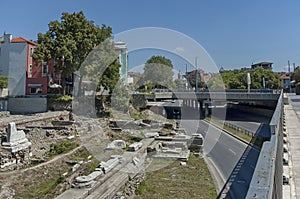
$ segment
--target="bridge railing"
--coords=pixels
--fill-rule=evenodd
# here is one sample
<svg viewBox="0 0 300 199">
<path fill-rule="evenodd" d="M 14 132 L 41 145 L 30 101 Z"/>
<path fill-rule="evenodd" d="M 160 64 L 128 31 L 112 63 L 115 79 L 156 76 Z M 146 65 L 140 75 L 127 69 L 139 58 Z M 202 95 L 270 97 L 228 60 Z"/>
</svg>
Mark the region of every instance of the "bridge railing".
<svg viewBox="0 0 300 199">
<path fill-rule="evenodd" d="M 249 91 L 246 89 L 199 89 L 198 92 L 225 92 L 223 91 L 231 93 L 232 92 L 241 93 L 245 93 Z M 272 89 L 262 88 L 260 89 L 250 89 L 250 93 L 279 93 L 282 91 L 279 89 Z M 163 90 L 158 89 L 152 92 L 166 92 L 166 90 L 169 92 L 195 92 L 195 90 L 191 89 L 176 89 L 171 91 L 166 89 L 162 89 Z"/>
<path fill-rule="evenodd" d="M 269 199 L 273 198 L 276 199 L 282 198 L 282 184 L 283 164 L 282 160 L 283 148 L 283 131 L 282 127 L 283 119 L 283 93 L 282 90 L 279 99 L 277 105 L 270 123 L 271 137 L 270 141 L 267 141 L 263 144 L 255 170 L 250 184 L 246 198 L 262 198 Z"/>
</svg>

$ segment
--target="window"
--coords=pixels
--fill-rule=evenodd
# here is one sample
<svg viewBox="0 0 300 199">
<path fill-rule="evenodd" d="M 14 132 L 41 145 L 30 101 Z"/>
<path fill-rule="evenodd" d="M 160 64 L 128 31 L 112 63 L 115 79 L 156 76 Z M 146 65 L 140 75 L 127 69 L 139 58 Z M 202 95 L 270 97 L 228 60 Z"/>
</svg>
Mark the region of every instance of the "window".
<svg viewBox="0 0 300 199">
<path fill-rule="evenodd" d="M 30 94 L 41 94 L 42 92 L 42 88 L 40 87 L 31 87 L 30 90 Z"/>
<path fill-rule="evenodd" d="M 33 48 L 30 48 L 30 57 L 32 57 L 34 50 Z"/>
<path fill-rule="evenodd" d="M 32 75 L 32 64 L 30 64 L 29 69 L 29 74 Z"/>
<path fill-rule="evenodd" d="M 48 64 L 45 62 L 42 67 L 42 77 L 47 77 L 48 71 Z"/>
</svg>

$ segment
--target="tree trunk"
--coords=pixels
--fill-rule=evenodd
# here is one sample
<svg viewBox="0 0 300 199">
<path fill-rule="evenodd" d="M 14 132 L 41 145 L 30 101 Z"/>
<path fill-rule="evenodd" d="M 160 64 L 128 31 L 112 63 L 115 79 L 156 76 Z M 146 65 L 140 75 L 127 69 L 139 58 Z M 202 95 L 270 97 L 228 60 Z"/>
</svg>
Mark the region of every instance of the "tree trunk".
<svg viewBox="0 0 300 199">
<path fill-rule="evenodd" d="M 62 78 L 62 93 L 63 91 L 62 95 L 66 95 L 66 83 L 65 78 Z"/>
</svg>

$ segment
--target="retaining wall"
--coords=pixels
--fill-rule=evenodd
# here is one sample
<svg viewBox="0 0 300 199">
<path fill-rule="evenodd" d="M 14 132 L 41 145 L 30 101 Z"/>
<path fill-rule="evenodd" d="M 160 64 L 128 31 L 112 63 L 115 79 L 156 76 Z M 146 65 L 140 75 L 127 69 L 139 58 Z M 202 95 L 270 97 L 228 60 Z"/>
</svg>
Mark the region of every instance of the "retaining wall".
<svg viewBox="0 0 300 199">
<path fill-rule="evenodd" d="M 8 98 L 8 112 L 9 110 L 11 114 L 30 114 L 35 113 L 46 112 L 47 110 L 47 98 L 41 97 L 28 98 L 24 97 L 20 98 Z"/>
</svg>

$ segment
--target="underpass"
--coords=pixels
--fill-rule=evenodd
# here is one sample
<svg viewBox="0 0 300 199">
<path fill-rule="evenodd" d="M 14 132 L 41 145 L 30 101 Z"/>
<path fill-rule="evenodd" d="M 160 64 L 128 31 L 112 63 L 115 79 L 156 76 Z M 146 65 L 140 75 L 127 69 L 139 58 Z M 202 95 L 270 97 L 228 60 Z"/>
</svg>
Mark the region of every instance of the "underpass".
<svg viewBox="0 0 300 199">
<path fill-rule="evenodd" d="M 190 133 L 200 133 L 205 137 L 204 150 L 205 158 L 209 160 L 219 174 L 220 181 L 223 186 L 221 186 L 218 198 L 244 198 L 252 194 L 255 196 L 258 193 L 269 198 L 280 198 L 282 194 L 282 147 L 279 134 L 281 132 L 280 128 L 282 120 L 280 120 L 282 97 L 282 93 L 246 93 L 202 92 L 194 93 L 182 92 L 180 93 L 176 92 L 176 99 L 183 100 L 182 115 L 187 117 L 181 117 L 181 125 Z M 224 100 L 224 94 L 230 102 L 234 104 L 246 104 L 259 107 L 267 106 L 272 111 L 276 108 L 275 112 L 265 117 L 260 115 L 256 115 L 255 111 L 245 114 L 240 114 L 233 113 L 231 118 L 227 115 L 228 121 L 233 124 L 253 132 L 253 140 L 258 136 L 263 138 L 262 151 L 257 146 L 250 144 L 249 145 L 238 138 L 225 132 L 221 129 L 205 124 L 199 120 L 204 113 L 206 116 L 214 112 L 213 108 L 206 104 L 205 101 L 216 100 Z M 261 181 L 266 183 L 263 187 L 268 187 L 272 189 L 270 193 L 260 189 Z M 260 171 L 266 172 L 261 180 L 260 178 Z M 271 161 L 273 156 L 278 157 L 275 161 Z M 272 181 L 263 181 L 267 177 Z M 213 116 L 218 116 L 217 110 Z M 163 98 L 168 99 L 167 94 Z M 240 115 L 246 115 L 245 119 Z"/>
</svg>

